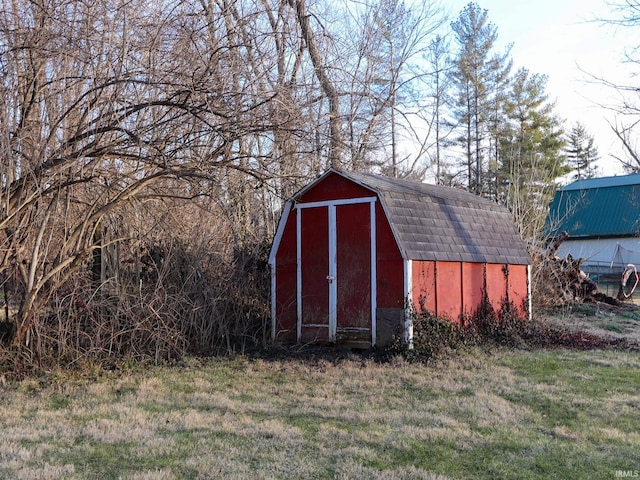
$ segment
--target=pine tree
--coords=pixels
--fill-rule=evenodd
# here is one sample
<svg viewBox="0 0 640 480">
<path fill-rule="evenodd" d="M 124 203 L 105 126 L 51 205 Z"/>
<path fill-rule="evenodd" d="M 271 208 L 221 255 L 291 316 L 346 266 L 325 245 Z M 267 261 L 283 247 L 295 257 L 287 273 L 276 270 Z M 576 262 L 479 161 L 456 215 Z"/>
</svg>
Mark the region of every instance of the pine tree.
<svg viewBox="0 0 640 480">
<path fill-rule="evenodd" d="M 488 11 L 482 9 L 475 3 L 469 3 L 460 14 L 458 19 L 451 25 L 459 48 L 452 72 L 452 81 L 457 94 L 456 103 L 453 113 L 460 132 L 456 142 L 464 148 L 469 190 L 479 194 L 486 190 L 483 173 L 490 153 L 489 141 L 492 127 L 496 122 L 492 116 L 496 109 L 496 102 L 500 101 L 499 96 L 507 79 L 510 66 L 508 49 L 503 55 L 491 54 L 497 38 L 497 29 L 488 19 Z"/>
<path fill-rule="evenodd" d="M 511 209 L 524 234 L 528 236 L 534 235 L 542 225 L 550 198 L 555 189 L 555 180 L 569 171 L 564 153 L 565 142 L 560 120 L 554 113 L 554 104 L 548 100 L 546 91 L 547 76 L 538 74 L 530 74 L 527 69 L 521 68 L 513 77 L 511 90 L 505 105 L 506 123 L 501 135 L 500 148 L 501 161 L 500 168 L 500 200 Z"/>
<path fill-rule="evenodd" d="M 566 151 L 569 166 L 576 170 L 575 179 L 588 178 L 594 178 L 597 174 L 597 167 L 595 163 L 599 158 L 597 149 L 594 145 L 594 138 L 588 132 L 582 123 L 576 122 L 567 136 L 567 141 L 568 145 Z"/>
</svg>

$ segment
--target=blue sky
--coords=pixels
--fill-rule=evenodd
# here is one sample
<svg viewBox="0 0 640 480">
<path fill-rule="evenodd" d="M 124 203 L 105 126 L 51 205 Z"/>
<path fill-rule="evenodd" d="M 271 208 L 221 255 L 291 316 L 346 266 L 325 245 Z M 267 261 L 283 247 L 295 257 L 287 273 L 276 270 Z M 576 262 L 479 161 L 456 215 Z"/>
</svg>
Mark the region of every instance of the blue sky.
<svg viewBox="0 0 640 480">
<path fill-rule="evenodd" d="M 619 163 L 611 158 L 608 152 L 615 152 L 618 148 L 605 118 L 613 119 L 611 112 L 596 106 L 600 104 L 611 104 L 614 99 L 610 90 L 587 81 L 588 77 L 583 71 L 615 81 L 624 81 L 627 77 L 626 67 L 622 62 L 624 48 L 632 46 L 638 40 L 631 38 L 631 32 L 596 22 L 594 19 L 613 16 L 605 0 L 477 0 L 478 5 L 488 11 L 490 21 L 498 28 L 498 48 L 504 48 L 509 42 L 514 44 L 511 52 L 515 68 L 524 67 L 534 73 L 541 73 L 549 76 L 547 92 L 557 103 L 556 112 L 571 125 L 580 120 L 594 138 L 601 157 L 599 164 L 601 177 L 623 173 Z M 444 0 L 443 4 L 453 20 L 457 18 L 461 10 L 468 4 L 468 0 Z"/>
</svg>

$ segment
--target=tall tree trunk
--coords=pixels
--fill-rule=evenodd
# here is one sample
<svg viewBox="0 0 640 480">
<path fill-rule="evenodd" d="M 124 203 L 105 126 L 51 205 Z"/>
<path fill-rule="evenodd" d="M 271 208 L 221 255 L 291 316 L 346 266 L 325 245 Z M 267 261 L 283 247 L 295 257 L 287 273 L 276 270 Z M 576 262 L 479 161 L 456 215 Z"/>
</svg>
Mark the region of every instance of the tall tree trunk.
<svg viewBox="0 0 640 480">
<path fill-rule="evenodd" d="M 301 29 L 302 35 L 307 46 L 314 70 L 323 90 L 329 101 L 329 119 L 330 133 L 329 162 L 332 167 L 341 167 L 341 151 L 342 147 L 341 136 L 341 120 L 339 114 L 339 100 L 337 90 L 327 75 L 323 64 L 321 55 L 316 43 L 309 21 L 309 17 L 306 12 L 304 0 L 289 0 L 289 4 L 296 12 L 296 16 Z"/>
<path fill-rule="evenodd" d="M 482 161 L 481 157 L 480 134 L 479 102 L 478 96 L 479 96 L 477 85 L 474 93 L 474 97 L 475 143 L 475 182 L 474 193 L 479 194 L 481 193 L 481 177 Z"/>
</svg>

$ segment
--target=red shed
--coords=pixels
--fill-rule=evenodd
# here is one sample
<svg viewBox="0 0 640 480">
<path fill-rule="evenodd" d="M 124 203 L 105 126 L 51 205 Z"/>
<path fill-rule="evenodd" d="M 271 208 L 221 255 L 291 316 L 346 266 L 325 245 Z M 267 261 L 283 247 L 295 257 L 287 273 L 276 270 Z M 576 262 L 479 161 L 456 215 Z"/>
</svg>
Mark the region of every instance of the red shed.
<svg viewBox="0 0 640 480">
<path fill-rule="evenodd" d="M 529 309 L 530 257 L 507 209 L 493 202 L 462 190 L 363 173 L 347 172 L 330 169 L 297 193 L 286 203 L 269 257 L 272 275 L 272 334 L 274 340 L 323 343 L 344 342 L 356 346 L 385 345 L 400 330 L 410 342 L 412 334 L 410 307 L 421 305 L 436 315 L 457 321 L 464 315 L 476 311 L 485 293 L 497 310 L 506 298 L 519 308 L 524 316 Z"/>
</svg>

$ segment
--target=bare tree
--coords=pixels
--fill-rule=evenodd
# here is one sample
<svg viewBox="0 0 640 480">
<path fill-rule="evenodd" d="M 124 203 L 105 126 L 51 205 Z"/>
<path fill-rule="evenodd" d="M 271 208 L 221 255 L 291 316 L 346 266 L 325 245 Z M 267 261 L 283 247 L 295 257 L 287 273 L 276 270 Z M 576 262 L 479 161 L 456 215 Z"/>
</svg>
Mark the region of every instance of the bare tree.
<svg viewBox="0 0 640 480">
<path fill-rule="evenodd" d="M 7 0 L 0 13 L 0 278 L 15 327 L 12 337 L 13 348 L 42 355 L 46 351 L 121 354 L 129 349 L 156 357 L 187 348 L 210 351 L 222 346 L 230 351 L 258 330 L 251 322 L 262 317 L 266 306 L 264 254 L 284 198 L 328 165 L 343 166 L 345 98 L 373 98 L 365 85 L 354 93 L 353 60 L 338 24 L 324 21 L 332 3 L 308 5 L 304 0 L 160 0 L 96 0 L 88 3 L 63 0 Z M 418 30 L 395 44 L 389 85 L 371 104 L 402 119 L 397 125 L 407 124 L 408 108 L 403 107 L 400 94 L 419 74 L 407 68 L 426 36 L 426 30 Z M 359 136 L 366 144 L 367 126 L 379 121 L 366 118 L 376 112 L 360 110 Z M 381 138 L 384 146 L 398 141 Z"/>
<path fill-rule="evenodd" d="M 614 105 L 600 105 L 614 113 L 615 117 L 609 124 L 616 137 L 619 141 L 623 151 L 618 155 L 613 155 L 624 167 L 627 171 L 634 172 L 640 171 L 640 156 L 636 128 L 640 120 L 640 100 L 638 96 L 638 87 L 634 81 L 635 76 L 631 76 L 627 83 L 618 83 L 606 78 L 602 78 L 587 73 L 591 80 L 611 89 L 617 92 L 620 100 Z M 608 2 L 612 12 L 610 17 L 599 19 L 601 23 L 623 28 L 636 28 L 640 23 L 640 3 L 636 0 L 626 0 Z M 629 65 L 633 71 L 640 65 L 640 45 L 629 45 L 623 53 L 623 62 Z"/>
<path fill-rule="evenodd" d="M 448 40 L 444 36 L 437 35 L 431 42 L 425 56 L 430 68 L 430 72 L 424 79 L 433 102 L 431 109 L 425 109 L 425 122 L 428 126 L 428 130 L 421 145 L 421 151 L 429 151 L 435 149 L 433 156 L 433 162 L 435 166 L 435 180 L 437 184 L 443 183 L 445 167 L 443 156 L 444 147 L 447 142 L 448 137 L 455 128 L 446 118 L 451 101 L 450 94 L 450 78 L 449 73 L 452 67 Z"/>
<path fill-rule="evenodd" d="M 255 78 L 256 72 L 239 70 L 250 62 L 239 53 L 251 54 L 251 46 L 236 27 L 243 16 L 226 5 L 167 2 L 152 5 L 104 0 L 89 4 L 54 0 L 31 2 L 12 0 L 0 14 L 0 35 L 2 39 L 2 101 L 2 205 L 0 216 L 2 251 L 0 274 L 16 279 L 14 294 L 19 301 L 13 344 L 24 344 L 40 309 L 79 271 L 102 245 L 95 242 L 105 219 L 131 203 L 166 196 L 197 198 L 201 181 L 215 186 L 217 195 L 226 188 L 222 177 L 238 172 L 260 183 L 269 178 L 269 162 L 255 157 L 252 141 L 272 129 L 267 106 L 277 96 L 269 90 L 247 88 L 247 79 Z M 175 190 L 154 190 L 154 185 L 169 181 Z M 207 18 L 207 7 L 223 8 Z"/>
<path fill-rule="evenodd" d="M 341 163 L 342 140 L 341 137 L 341 120 L 339 108 L 339 101 L 338 92 L 334 84 L 327 74 L 327 70 L 323 58 L 317 45 L 306 8 L 305 0 L 289 0 L 289 5 L 296 11 L 296 17 L 316 75 L 320 83 L 323 92 L 327 97 L 329 104 L 329 123 L 330 127 L 329 150 L 329 162 L 331 166 L 339 167 Z"/>
<path fill-rule="evenodd" d="M 426 153 L 424 146 L 424 124 L 429 128 L 431 123 L 425 122 L 424 112 L 431 109 L 429 96 L 424 94 L 421 82 L 430 74 L 424 66 L 423 57 L 435 32 L 444 22 L 445 17 L 434 2 L 424 2 L 418 5 L 410 5 L 394 0 L 387 0 L 383 2 L 369 2 L 345 5 L 346 31 L 342 36 L 345 43 L 344 51 L 358 53 L 345 59 L 341 77 L 348 110 L 348 141 L 351 165 L 357 169 L 377 167 L 390 176 L 405 176 L 411 174 L 421 177 L 424 171 L 418 172 L 416 168 Z M 402 145 L 410 145 L 410 149 L 401 150 Z"/>
</svg>

